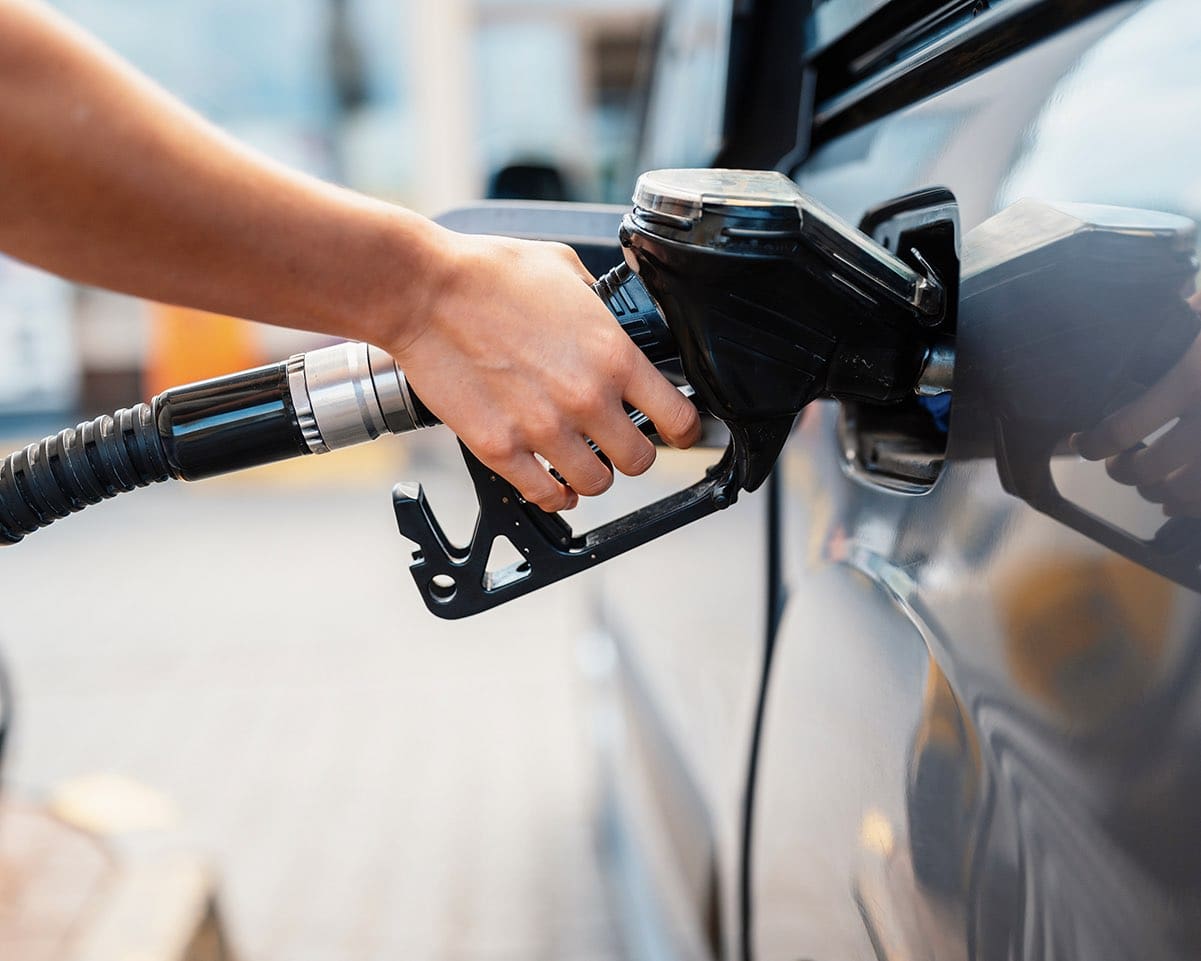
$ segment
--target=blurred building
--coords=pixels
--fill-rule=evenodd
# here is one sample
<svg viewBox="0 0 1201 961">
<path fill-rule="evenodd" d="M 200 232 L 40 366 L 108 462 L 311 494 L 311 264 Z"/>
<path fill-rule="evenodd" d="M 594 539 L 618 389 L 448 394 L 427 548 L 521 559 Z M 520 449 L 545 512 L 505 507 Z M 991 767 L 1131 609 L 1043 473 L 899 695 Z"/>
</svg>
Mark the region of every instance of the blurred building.
<svg viewBox="0 0 1201 961">
<path fill-rule="evenodd" d="M 478 150 L 491 187 L 496 185 L 498 174 L 514 166 L 554 170 L 561 178 L 564 195 L 572 199 L 628 200 L 634 174 L 632 163 L 643 99 L 661 7 L 661 0 L 477 0 Z"/>
<path fill-rule="evenodd" d="M 51 0 L 63 11 L 177 96 L 238 137 L 286 164 L 430 214 L 486 195 L 623 200 L 629 196 L 643 80 L 662 0 L 226 0 Z M 240 329 L 223 321 L 174 324 L 156 322 L 159 312 L 134 299 L 75 288 L 0 259 L 0 415 L 67 411 L 78 405 L 90 413 L 141 398 L 148 364 L 158 387 L 164 370 L 206 376 L 235 358 L 275 358 L 305 345 L 310 338 L 257 327 Z M 198 337 L 223 340 L 193 350 Z"/>
<path fill-rule="evenodd" d="M 76 402 L 79 386 L 79 357 L 72 340 L 73 293 L 70 284 L 0 256 L 0 418 L 55 413 L 68 409 Z"/>
</svg>

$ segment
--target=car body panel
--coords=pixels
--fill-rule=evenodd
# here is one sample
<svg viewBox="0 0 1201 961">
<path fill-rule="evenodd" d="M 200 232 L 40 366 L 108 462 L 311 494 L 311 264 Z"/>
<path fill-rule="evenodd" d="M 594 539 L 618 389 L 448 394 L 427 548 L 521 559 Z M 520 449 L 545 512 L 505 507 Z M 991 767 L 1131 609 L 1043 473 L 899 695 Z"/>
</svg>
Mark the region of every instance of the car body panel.
<svg viewBox="0 0 1201 961">
<path fill-rule="evenodd" d="M 996 416 L 987 375 L 1008 331 L 964 308 L 961 313 L 946 465 L 923 495 L 898 493 L 849 466 L 838 405 L 820 401 L 806 410 L 777 468 L 774 486 L 597 570 L 596 627 L 583 646 L 599 692 L 594 712 L 602 769 L 602 846 L 631 956 L 640 959 L 1071 958 L 1189 958 L 1201 955 L 1201 706 L 1197 677 L 1201 598 L 1009 493 L 1001 477 Z M 934 185 L 952 190 L 963 235 L 1024 196 L 1145 207 L 1201 219 L 1201 127 L 1188 119 L 1201 99 L 1199 19 L 1188 0 L 1112 4 L 919 102 L 822 144 L 790 171 L 804 190 L 852 223 L 889 198 Z M 615 208 L 580 216 L 514 208 L 471 214 L 462 226 L 573 241 L 597 271 L 606 265 Z M 1061 449 L 1051 463 L 1059 491 L 1128 530 L 1148 534 L 1164 523 L 1159 508 Z M 687 485 L 718 457 L 711 447 L 688 453 L 665 452 L 653 472 L 608 494 L 606 508 L 619 514 Z M 1070 404 L 1054 368 L 1080 391 L 1075 353 L 1037 358 L 1052 384 L 1010 400 L 1037 422 L 1040 405 Z M 677 3 L 682 16 L 710 26 L 721 2 Z M 672 163 L 703 163 L 683 143 L 674 133 L 662 144 Z M 702 129 L 710 129 L 713 91 L 704 85 Z M 698 31 L 694 42 L 712 60 L 713 32 Z M 687 72 L 698 60 L 686 51 L 670 63 Z M 730 155 L 755 155 L 754 145 L 726 143 Z M 1139 347 L 1139 318 L 1131 317 L 1131 352 Z M 1074 325 L 1085 348 L 1092 318 Z M 828 13 L 857 9 L 849 2 L 829 4 Z M 804 130 L 777 139 L 805 144 Z"/>
<path fill-rule="evenodd" d="M 673 931 L 671 951 L 635 957 L 705 958 L 731 950 L 740 930 L 738 900 L 743 842 L 742 820 L 748 739 L 761 678 L 766 616 L 766 494 L 743 495 L 736 506 L 649 545 L 604 569 L 597 625 L 615 651 L 610 707 L 622 717 L 622 738 L 612 748 L 608 818 L 627 832 L 624 844 L 647 855 L 644 866 L 667 903 L 664 923 Z M 640 501 L 664 495 L 697 477 L 701 467 L 717 460 L 717 450 L 668 455 L 636 486 Z M 629 874 L 613 878 L 617 889 L 630 884 Z"/>
<path fill-rule="evenodd" d="M 918 498 L 883 490 L 846 477 L 835 438 L 837 411 L 825 405 L 808 413 L 780 465 L 784 481 L 782 542 L 788 603 L 774 651 L 756 788 L 751 896 L 754 958 L 764 961 L 804 958 L 1189 958 L 1201 953 L 1201 753 L 1201 681 L 1196 674 L 1201 599 L 1031 508 L 1004 490 L 992 457 L 956 459 L 953 449 L 980 449 L 951 409 L 949 462 L 932 491 Z M 957 197 L 965 231 L 1023 196 L 1144 206 L 1201 217 L 1201 149 L 1157 108 L 1155 82 L 1168 103 L 1201 102 L 1201 83 L 1190 72 L 1201 33 L 1186 4 L 1162 0 L 1107 10 L 949 90 L 820 148 L 796 174 L 801 187 L 852 222 L 887 196 L 930 185 L 948 186 Z M 1128 530 L 1153 529 L 1164 521 L 1157 505 L 1129 496 L 1093 465 L 1064 457 L 1055 476 L 1068 499 L 1095 504 Z M 1130 68 L 1139 51 L 1159 57 L 1134 83 L 1146 100 L 1115 99 L 1115 72 Z M 1129 117 L 1139 101 L 1156 120 Z"/>
</svg>

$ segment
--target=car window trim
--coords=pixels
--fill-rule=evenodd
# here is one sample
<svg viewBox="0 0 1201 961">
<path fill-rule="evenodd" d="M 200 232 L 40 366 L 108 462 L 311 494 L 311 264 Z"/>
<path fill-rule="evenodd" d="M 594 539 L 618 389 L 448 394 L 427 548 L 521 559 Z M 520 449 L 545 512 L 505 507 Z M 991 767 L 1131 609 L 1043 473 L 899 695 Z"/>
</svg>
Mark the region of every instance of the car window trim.
<svg viewBox="0 0 1201 961">
<path fill-rule="evenodd" d="M 841 91 L 822 97 L 821 73 L 846 66 L 814 59 L 818 72 L 819 100 L 813 115 L 812 144 L 818 145 L 936 93 L 990 67 L 1005 58 L 1107 8 L 1122 5 L 1136 6 L 1135 0 L 1005 0 L 973 16 L 958 27 L 936 37 L 907 56 Z M 864 52 L 853 53 L 853 45 L 848 45 L 848 59 L 864 56 Z"/>
</svg>

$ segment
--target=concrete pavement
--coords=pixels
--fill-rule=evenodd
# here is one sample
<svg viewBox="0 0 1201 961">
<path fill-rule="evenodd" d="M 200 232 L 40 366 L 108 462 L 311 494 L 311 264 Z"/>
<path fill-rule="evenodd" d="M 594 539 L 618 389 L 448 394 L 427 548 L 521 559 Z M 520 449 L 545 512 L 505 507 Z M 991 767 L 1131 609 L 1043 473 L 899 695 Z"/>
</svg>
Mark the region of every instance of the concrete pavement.
<svg viewBox="0 0 1201 961">
<path fill-rule="evenodd" d="M 223 905 L 236 947 L 247 961 L 315 961 L 389 959 L 611 959 L 621 955 L 600 881 L 590 821 L 594 788 L 574 652 L 590 574 L 464 623 L 439 622 L 425 611 L 407 574 L 408 546 L 395 532 L 388 491 L 393 480 L 423 479 L 439 507 L 463 525 L 470 512 L 460 465 L 445 467 L 450 437 L 398 441 L 197 485 L 171 484 L 117 497 L 0 553 L 0 641 L 17 679 L 19 719 L 9 761 L 9 785 L 32 794 L 79 775 L 108 772 L 153 786 L 173 798 L 185 838 L 211 853 L 221 880 Z"/>
</svg>

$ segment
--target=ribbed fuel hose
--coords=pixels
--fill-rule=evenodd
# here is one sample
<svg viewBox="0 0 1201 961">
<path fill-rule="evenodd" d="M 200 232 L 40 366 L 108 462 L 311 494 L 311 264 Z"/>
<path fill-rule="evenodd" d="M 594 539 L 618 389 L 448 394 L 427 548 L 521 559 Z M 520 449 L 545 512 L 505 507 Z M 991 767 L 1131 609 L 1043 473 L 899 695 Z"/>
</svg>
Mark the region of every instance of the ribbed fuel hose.
<svg viewBox="0 0 1201 961">
<path fill-rule="evenodd" d="M 131 409 L 124 409 L 66 429 L 14 453 L 0 463 L 0 538 L 7 543 L 17 543 L 25 536 L 91 504 L 172 477 L 150 404 L 139 404 Z"/>
</svg>

